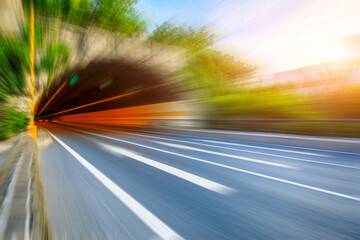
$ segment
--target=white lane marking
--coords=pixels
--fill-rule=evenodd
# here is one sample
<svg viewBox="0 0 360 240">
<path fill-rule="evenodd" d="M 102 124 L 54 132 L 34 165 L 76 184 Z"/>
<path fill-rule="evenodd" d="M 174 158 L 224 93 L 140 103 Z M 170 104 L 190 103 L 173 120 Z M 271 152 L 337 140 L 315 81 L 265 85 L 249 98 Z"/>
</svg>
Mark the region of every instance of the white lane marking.
<svg viewBox="0 0 360 240">
<path fill-rule="evenodd" d="M 258 163 L 268 165 L 285 168 L 291 169 L 295 169 L 297 168 L 288 165 L 277 163 L 260 160 L 252 158 L 244 157 L 239 156 L 230 154 L 223 153 L 207 150 L 197 148 L 193 147 L 176 144 L 171 143 L 167 143 L 158 141 L 153 141 L 155 142 L 163 145 L 177 148 L 202 152 L 226 157 L 233 158 L 246 161 Z"/>
<path fill-rule="evenodd" d="M 233 189 L 217 183 L 187 172 L 153 160 L 142 156 L 123 148 L 106 144 L 97 143 L 102 149 L 108 150 L 112 153 L 117 155 L 120 154 L 141 162 L 148 165 L 156 168 L 166 172 L 183 179 L 197 185 L 207 189 L 224 195 L 232 193 L 236 191 Z"/>
<path fill-rule="evenodd" d="M 245 132 L 236 131 L 216 130 L 191 129 L 181 129 L 183 131 L 203 132 L 210 133 L 219 133 L 235 135 L 259 136 L 266 137 L 282 138 L 295 139 L 308 140 L 325 141 L 330 142 L 351 143 L 355 143 L 360 144 L 360 140 L 356 139 L 351 139 L 342 138 L 344 139 L 338 138 L 315 137 L 309 136 L 302 136 L 286 134 L 266 133 Z M 174 130 L 180 130 L 176 128 L 169 128 L 167 129 Z"/>
<path fill-rule="evenodd" d="M 128 135 L 138 136 L 150 138 L 159 139 L 170 141 L 180 142 L 185 143 L 198 145 L 212 147 L 243 152 L 258 154 L 262 155 L 269 156 L 284 158 L 298 161 L 309 162 L 319 164 L 341 167 L 360 170 L 360 167 L 346 165 L 319 161 L 312 160 L 294 157 L 285 156 L 281 155 L 266 153 L 248 150 L 234 148 L 215 145 L 202 143 L 195 142 L 182 140 L 167 138 L 153 136 L 141 134 L 127 133 L 125 134 Z M 114 133 L 118 133 L 119 132 L 109 131 Z"/>
<path fill-rule="evenodd" d="M 175 240 L 175 239 L 184 239 L 180 236 L 154 215 L 128 194 L 111 180 L 96 168 L 88 162 L 81 156 L 71 148 L 53 134 L 46 129 L 45 130 L 60 144 L 72 155 L 91 173 L 106 187 L 135 214 L 139 218 L 154 232 L 163 239 Z"/>
<path fill-rule="evenodd" d="M 316 148 L 304 147 L 300 147 L 287 145 L 271 144 L 273 146 L 281 147 L 285 147 L 295 149 L 307 150 L 320 152 L 333 153 L 338 154 L 342 154 L 351 155 L 360 156 L 360 153 L 350 152 L 340 151 L 334 150 L 322 149 Z"/>
<path fill-rule="evenodd" d="M 104 135 L 89 132 L 72 128 L 71 127 L 67 127 L 67 128 L 90 135 L 92 135 L 113 140 L 130 144 L 150 149 L 170 154 L 182 157 L 191 159 L 197 161 L 202 162 L 221 167 L 234 170 L 240 172 L 246 173 L 252 175 L 268 179 L 296 186 L 324 193 L 331 195 L 340 197 L 360 202 L 360 197 L 356 197 L 320 188 L 291 181 L 275 177 L 246 170 L 229 166 L 222 164 L 216 163 L 201 159 L 193 157 L 164 150 L 144 145 L 135 143 L 128 141 L 115 138 Z"/>
<path fill-rule="evenodd" d="M 283 152 L 300 154 L 307 155 L 315 156 L 328 157 L 325 155 L 319 154 L 306 152 L 289 150 L 275 148 L 265 147 L 256 146 L 244 144 L 232 143 L 217 141 L 210 140 L 206 140 L 198 139 L 201 141 L 213 143 L 228 145 L 239 146 L 253 148 L 261 149 L 266 150 L 276 151 Z"/>
<path fill-rule="evenodd" d="M 273 146 L 290 148 L 295 149 L 299 149 L 309 151 L 307 150 L 313 151 L 331 153 L 342 154 L 351 155 L 360 156 L 360 153 L 350 152 L 340 151 L 323 149 L 306 147 L 300 147 L 287 145 L 271 144 Z M 75 127 L 76 126 L 81 126 L 78 124 L 73 124 L 65 123 L 61 123 L 62 126 L 71 126 Z M 355 141 L 349 140 L 348 142 L 350 141 L 350 143 L 356 143 L 357 141 L 356 139 Z M 94 125 L 86 125 L 91 127 Z M 203 140 L 201 139 L 197 139 L 201 141 Z M 144 131 L 150 133 L 152 132 Z M 111 132 L 115 132 L 113 131 L 108 131 Z M 183 130 L 187 130 L 185 129 L 181 129 Z M 189 129 L 186 129 L 188 130 L 189 132 Z M 336 141 L 336 140 L 337 139 L 333 140 Z M 80 125 L 83 126 L 85 125 Z M 167 134 L 170 135 L 172 134 Z M 236 134 L 235 132 L 234 134 Z M 174 135 L 173 133 L 172 135 Z M 249 133 L 248 135 L 250 135 Z M 251 146 L 250 144 L 249 146 Z M 325 154 L 324 156 L 326 156 Z M 329 157 L 328 155 L 327 157 Z M 359 142 L 360 144 L 360 141 Z"/>
</svg>

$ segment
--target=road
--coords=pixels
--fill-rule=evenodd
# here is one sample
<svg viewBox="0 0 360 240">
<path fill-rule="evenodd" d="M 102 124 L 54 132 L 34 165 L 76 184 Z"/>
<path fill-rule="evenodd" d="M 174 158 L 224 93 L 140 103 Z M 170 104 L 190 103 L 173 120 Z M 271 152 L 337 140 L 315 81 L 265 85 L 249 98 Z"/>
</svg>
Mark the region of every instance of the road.
<svg viewBox="0 0 360 240">
<path fill-rule="evenodd" d="M 39 128 L 40 159 L 48 213 L 52 225 L 53 239 L 222 239 L 327 239 L 360 239 L 360 155 L 313 149 L 306 149 L 232 141 L 215 134 L 213 138 L 203 138 L 187 135 L 162 134 L 145 132 L 110 131 L 64 126 L 56 124 L 42 124 Z"/>
</svg>

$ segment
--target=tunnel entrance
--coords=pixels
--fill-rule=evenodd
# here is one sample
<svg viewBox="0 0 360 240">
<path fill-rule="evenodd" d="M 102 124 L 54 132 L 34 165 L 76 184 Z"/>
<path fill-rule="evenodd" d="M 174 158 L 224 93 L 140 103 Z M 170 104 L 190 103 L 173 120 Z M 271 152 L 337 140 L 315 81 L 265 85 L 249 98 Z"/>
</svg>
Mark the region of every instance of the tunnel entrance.
<svg viewBox="0 0 360 240">
<path fill-rule="evenodd" d="M 122 60 L 106 60 L 102 61 L 94 61 L 83 68 L 76 68 L 71 71 L 67 71 L 60 79 L 56 79 L 49 89 L 45 90 L 39 100 L 37 106 L 37 119 L 54 119 L 62 116 L 116 109 L 153 104 L 175 101 L 180 99 L 179 94 L 176 94 L 175 83 L 161 73 L 142 64 L 135 63 Z"/>
</svg>

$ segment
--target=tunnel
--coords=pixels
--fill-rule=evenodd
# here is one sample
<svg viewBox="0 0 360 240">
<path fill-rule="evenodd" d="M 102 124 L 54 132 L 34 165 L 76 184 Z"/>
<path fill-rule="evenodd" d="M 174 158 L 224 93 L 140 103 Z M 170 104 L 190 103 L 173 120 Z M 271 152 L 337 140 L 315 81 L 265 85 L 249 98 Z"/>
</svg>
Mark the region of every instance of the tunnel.
<svg viewBox="0 0 360 240">
<path fill-rule="evenodd" d="M 36 108 L 36 114 L 35 118 L 37 121 L 91 123 L 95 124 L 116 125 L 124 123 L 124 118 L 127 121 L 136 119 L 138 123 L 142 119 L 151 117 L 156 118 L 172 111 L 176 110 L 177 106 L 167 104 L 181 99 L 180 95 L 176 88 L 176 82 L 155 69 L 142 64 L 130 62 L 123 60 L 98 60 L 92 62 L 85 67 L 76 67 L 72 70 L 68 70 L 60 77 L 54 80 L 50 87 L 44 90 L 39 99 Z"/>
</svg>

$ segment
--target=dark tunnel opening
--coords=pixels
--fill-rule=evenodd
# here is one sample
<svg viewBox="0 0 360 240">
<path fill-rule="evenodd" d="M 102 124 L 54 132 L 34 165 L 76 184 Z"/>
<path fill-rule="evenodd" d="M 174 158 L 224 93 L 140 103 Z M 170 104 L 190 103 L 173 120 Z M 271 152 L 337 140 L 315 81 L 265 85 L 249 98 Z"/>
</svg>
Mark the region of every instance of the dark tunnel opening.
<svg viewBox="0 0 360 240">
<path fill-rule="evenodd" d="M 61 116 L 93 112 L 130 107 L 161 103 L 175 101 L 180 99 L 179 93 L 177 93 L 174 80 L 166 77 L 158 71 L 144 65 L 120 60 L 93 61 L 84 68 L 79 67 L 69 71 L 60 78 L 54 81 L 50 87 L 44 91 L 40 98 L 36 107 L 37 119 L 50 119 Z"/>
</svg>

